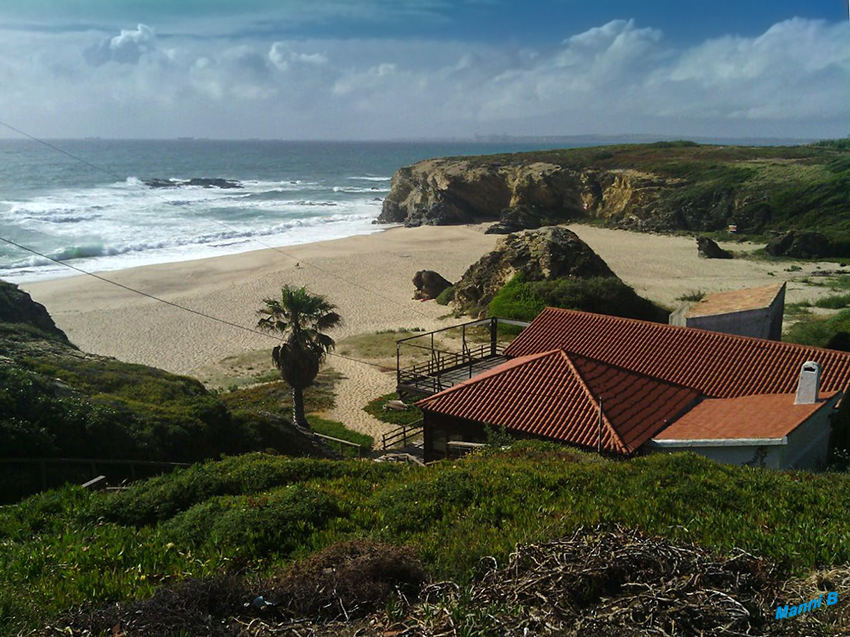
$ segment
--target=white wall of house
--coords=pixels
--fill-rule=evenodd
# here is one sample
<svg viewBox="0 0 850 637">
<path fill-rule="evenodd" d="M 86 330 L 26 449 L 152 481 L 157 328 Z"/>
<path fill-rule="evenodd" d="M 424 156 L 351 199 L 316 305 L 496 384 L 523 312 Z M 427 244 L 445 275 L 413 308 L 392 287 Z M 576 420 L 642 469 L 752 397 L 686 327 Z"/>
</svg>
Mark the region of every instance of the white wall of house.
<svg viewBox="0 0 850 637">
<path fill-rule="evenodd" d="M 829 444 L 832 427 L 830 416 L 836 413 L 834 408 L 840 397 L 840 393 L 827 401 L 825 405 L 784 438 L 768 439 L 688 440 L 652 440 L 645 444 L 642 451 L 653 453 L 669 453 L 690 451 L 719 462 L 738 465 L 756 466 L 780 469 L 798 469 L 819 470 L 825 466 L 828 458 Z"/>
</svg>

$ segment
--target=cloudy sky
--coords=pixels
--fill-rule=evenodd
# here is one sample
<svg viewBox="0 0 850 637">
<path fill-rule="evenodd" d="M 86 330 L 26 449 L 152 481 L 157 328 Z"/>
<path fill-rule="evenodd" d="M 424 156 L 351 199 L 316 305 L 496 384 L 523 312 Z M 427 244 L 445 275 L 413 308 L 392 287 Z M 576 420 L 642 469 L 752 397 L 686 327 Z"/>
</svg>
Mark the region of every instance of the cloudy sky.
<svg viewBox="0 0 850 637">
<path fill-rule="evenodd" d="M 225 138 L 364 139 L 471 136 L 478 134 L 555 135 L 638 133 L 689 136 L 845 137 L 850 134 L 850 27 L 847 0 L 594 0 L 69 0 L 2 0 L 0 7 L 0 119 L 37 136 L 147 138 L 187 136 Z"/>
</svg>

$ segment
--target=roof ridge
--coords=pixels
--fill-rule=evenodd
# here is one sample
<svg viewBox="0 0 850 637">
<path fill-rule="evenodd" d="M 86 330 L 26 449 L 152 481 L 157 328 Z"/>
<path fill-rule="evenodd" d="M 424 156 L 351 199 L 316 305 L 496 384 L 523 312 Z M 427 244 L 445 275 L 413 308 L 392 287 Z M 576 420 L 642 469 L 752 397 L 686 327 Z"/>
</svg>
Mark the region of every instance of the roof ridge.
<svg viewBox="0 0 850 637">
<path fill-rule="evenodd" d="M 569 353 L 562 349 L 559 351 L 578 381 L 590 403 L 600 408 L 603 421 L 612 437 L 612 440 L 618 443 L 621 451 L 629 453 L 632 451 L 624 441 L 608 418 L 604 408 L 604 403 L 600 406 L 601 397 L 595 397 L 592 392 L 586 380 L 572 359 Z"/>
<path fill-rule="evenodd" d="M 783 341 L 777 341 L 737 335 L 691 327 L 686 327 L 624 317 L 547 306 L 542 312 L 551 310 L 558 313 L 597 317 L 603 320 L 616 323 L 627 324 L 637 323 L 647 325 L 654 329 L 668 330 L 672 332 L 684 330 L 691 332 L 698 332 L 710 335 L 710 337 L 733 342 L 757 342 L 773 348 L 784 348 L 802 350 L 812 350 L 843 355 L 850 358 L 850 352 L 794 343 Z"/>
<path fill-rule="evenodd" d="M 659 384 L 692 391 L 697 393 L 700 398 L 705 397 L 700 390 L 685 384 L 667 380 L 650 374 L 612 363 L 608 361 L 571 351 L 563 347 L 559 349 L 571 357 L 581 358 L 622 372 L 631 375 L 651 380 Z"/>
</svg>

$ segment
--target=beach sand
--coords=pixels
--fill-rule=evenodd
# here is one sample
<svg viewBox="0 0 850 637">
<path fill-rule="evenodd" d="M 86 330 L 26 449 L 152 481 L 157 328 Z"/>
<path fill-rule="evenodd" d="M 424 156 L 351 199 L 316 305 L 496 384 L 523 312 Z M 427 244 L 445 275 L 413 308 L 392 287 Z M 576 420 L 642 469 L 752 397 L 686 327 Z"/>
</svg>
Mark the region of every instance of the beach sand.
<svg viewBox="0 0 850 637">
<path fill-rule="evenodd" d="M 450 280 L 457 280 L 468 267 L 493 247 L 499 237 L 482 233 L 485 226 L 394 228 L 376 234 L 284 248 L 258 251 L 209 259 L 157 265 L 103 273 L 109 279 L 184 306 L 253 329 L 257 312 L 264 298 L 277 295 L 282 284 L 304 285 L 337 305 L 345 323 L 331 334 L 338 340 L 350 335 L 401 328 L 437 329 L 461 321 L 443 318 L 449 310 L 432 302 L 413 301 L 412 276 L 420 269 L 434 269 Z M 243 356 L 253 360 L 252 368 L 273 370 L 268 354 L 275 341 L 182 311 L 90 277 L 82 276 L 21 285 L 39 302 L 45 305 L 58 325 L 82 350 L 208 379 L 211 369 L 222 360 Z M 788 303 L 815 297 L 823 291 L 800 284 L 799 279 L 819 268 L 818 264 L 800 264 L 801 271 L 788 272 L 790 264 L 744 259 L 727 261 L 699 259 L 694 238 L 630 233 L 587 226 L 570 226 L 625 281 L 643 295 L 671 307 L 681 295 L 695 290 L 712 291 L 757 286 L 789 280 Z M 337 386 L 337 407 L 326 416 L 375 437 L 392 428 L 367 415 L 361 408 L 371 399 L 394 390 L 395 373 L 339 358 L 331 358 L 328 363 L 344 377 Z M 733 250 L 752 250 L 759 246 L 731 243 L 723 246 Z"/>
</svg>

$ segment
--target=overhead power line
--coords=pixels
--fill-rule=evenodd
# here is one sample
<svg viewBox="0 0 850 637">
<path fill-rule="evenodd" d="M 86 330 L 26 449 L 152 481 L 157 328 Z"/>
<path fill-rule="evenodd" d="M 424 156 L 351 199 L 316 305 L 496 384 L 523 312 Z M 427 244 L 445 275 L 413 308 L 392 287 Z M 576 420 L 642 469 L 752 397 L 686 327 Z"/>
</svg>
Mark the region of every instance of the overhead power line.
<svg viewBox="0 0 850 637">
<path fill-rule="evenodd" d="M 269 244 L 255 237 L 248 237 L 248 239 L 267 249 L 277 252 L 296 262 L 316 270 L 375 296 L 376 297 L 415 313 L 425 318 L 433 318 L 417 309 L 401 303 L 385 295 L 355 281 L 346 278 L 337 273 L 304 260 L 285 251 L 280 248 Z M 23 131 L 7 123 L 0 120 L 1 125 L 23 136 L 58 152 L 110 177 L 123 182 L 126 178 L 67 151 L 57 146 Z M 187 207 L 183 209 L 196 216 L 230 231 L 239 234 L 239 230 L 217 219 L 204 215 Z"/>
<path fill-rule="evenodd" d="M 215 322 L 253 334 L 279 341 L 277 337 L 271 334 L 202 312 L 173 302 L 88 271 L 45 254 L 4 237 L 0 237 L 0 241 L 73 270 L 81 274 L 92 277 L 103 282 L 172 307 Z M 385 367 L 377 364 L 347 356 L 329 352 L 327 355 L 378 368 L 383 371 Z"/>
</svg>

